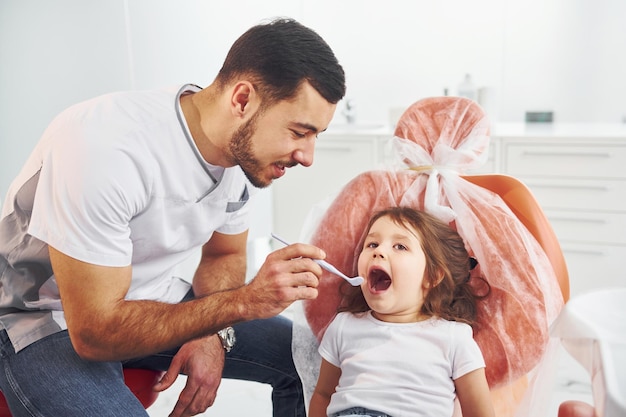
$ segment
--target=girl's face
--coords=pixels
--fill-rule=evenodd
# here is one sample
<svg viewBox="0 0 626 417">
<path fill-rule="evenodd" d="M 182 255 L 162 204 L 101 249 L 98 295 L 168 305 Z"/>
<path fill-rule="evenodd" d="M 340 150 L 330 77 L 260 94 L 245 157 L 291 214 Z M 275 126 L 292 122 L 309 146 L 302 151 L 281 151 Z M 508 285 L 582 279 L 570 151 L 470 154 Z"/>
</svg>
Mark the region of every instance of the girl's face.
<svg viewBox="0 0 626 417">
<path fill-rule="evenodd" d="M 365 278 L 361 288 L 365 298 L 375 317 L 380 320 L 390 322 L 414 322 L 424 319 L 420 313 L 426 290 L 423 280 L 426 264 L 426 259 L 418 233 L 413 229 L 395 223 L 387 215 L 375 221 L 365 239 L 364 245 L 358 260 L 358 269 L 359 275 Z"/>
</svg>

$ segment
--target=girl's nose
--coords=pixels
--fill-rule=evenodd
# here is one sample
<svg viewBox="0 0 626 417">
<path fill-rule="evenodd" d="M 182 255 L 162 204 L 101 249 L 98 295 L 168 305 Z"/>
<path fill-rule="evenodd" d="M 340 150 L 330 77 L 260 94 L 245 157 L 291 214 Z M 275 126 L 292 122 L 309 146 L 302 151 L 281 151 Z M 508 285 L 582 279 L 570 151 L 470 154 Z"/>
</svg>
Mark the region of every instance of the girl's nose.
<svg viewBox="0 0 626 417">
<path fill-rule="evenodd" d="M 383 253 L 380 249 L 380 247 L 375 249 L 373 253 L 373 258 L 379 258 L 384 259 L 385 257 Z"/>
</svg>

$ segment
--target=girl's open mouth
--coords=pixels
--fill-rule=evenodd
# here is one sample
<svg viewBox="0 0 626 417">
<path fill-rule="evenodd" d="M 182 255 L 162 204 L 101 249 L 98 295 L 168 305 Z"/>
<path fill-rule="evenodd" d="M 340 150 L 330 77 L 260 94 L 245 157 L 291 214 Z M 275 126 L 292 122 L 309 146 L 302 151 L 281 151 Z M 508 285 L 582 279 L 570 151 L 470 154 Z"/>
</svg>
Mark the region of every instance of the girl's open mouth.
<svg viewBox="0 0 626 417">
<path fill-rule="evenodd" d="M 369 271 L 368 278 L 368 282 L 371 292 L 383 292 L 389 288 L 392 282 L 391 278 L 383 269 L 374 268 Z"/>
</svg>

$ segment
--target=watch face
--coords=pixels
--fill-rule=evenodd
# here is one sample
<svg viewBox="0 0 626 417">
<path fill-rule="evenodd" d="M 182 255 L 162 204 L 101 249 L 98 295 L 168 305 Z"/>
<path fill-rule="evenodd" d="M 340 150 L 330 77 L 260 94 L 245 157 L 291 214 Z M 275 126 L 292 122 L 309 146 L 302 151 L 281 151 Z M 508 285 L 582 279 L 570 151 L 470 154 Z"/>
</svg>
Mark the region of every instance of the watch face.
<svg viewBox="0 0 626 417">
<path fill-rule="evenodd" d="M 230 352 L 234 346 L 236 341 L 235 332 L 232 327 L 228 327 L 219 331 L 218 334 L 222 342 L 222 345 L 226 351 L 226 352 Z"/>
<path fill-rule="evenodd" d="M 226 337 L 225 339 L 227 344 L 231 347 L 233 347 L 235 343 L 235 333 L 233 328 L 231 327 L 226 330 Z"/>
</svg>

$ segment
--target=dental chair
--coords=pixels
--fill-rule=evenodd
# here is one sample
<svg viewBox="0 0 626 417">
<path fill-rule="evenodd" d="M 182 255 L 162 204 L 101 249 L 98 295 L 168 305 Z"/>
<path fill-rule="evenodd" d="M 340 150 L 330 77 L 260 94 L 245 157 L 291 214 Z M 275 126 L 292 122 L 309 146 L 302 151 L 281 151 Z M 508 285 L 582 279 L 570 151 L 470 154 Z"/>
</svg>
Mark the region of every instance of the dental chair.
<svg viewBox="0 0 626 417">
<path fill-rule="evenodd" d="M 389 206 L 406 205 L 430 212 L 455 228 L 463 238 L 471 255 L 479 261 L 471 276 L 482 275 L 491 285 L 491 294 L 479 303 L 477 324 L 474 328 L 474 336 L 485 357 L 487 379 L 490 387 L 496 415 L 526 417 L 546 415 L 549 398 L 539 398 L 552 391 L 551 379 L 544 376 L 553 374 L 554 339 L 550 337 L 549 328 L 569 297 L 569 278 L 560 245 L 544 213 L 528 188 L 515 178 L 503 175 L 464 175 L 467 171 L 479 168 L 486 160 L 489 141 L 489 123 L 483 110 L 472 100 L 456 97 L 435 97 L 418 101 L 407 109 L 398 121 L 393 142 L 393 151 L 402 167 L 361 173 L 343 188 L 320 218 L 308 223 L 314 225 L 308 234 L 310 243 L 323 248 L 328 255 L 327 260 L 349 276 L 357 275 L 356 261 L 366 225 L 372 213 Z M 318 375 L 319 359 L 317 347 L 340 302 L 343 280 L 325 272 L 320 281 L 318 299 L 303 302 L 294 319 L 294 360 L 302 378 L 308 403 Z"/>
<path fill-rule="evenodd" d="M 144 369 L 134 369 L 126 368 L 123 370 L 125 382 L 128 387 L 139 400 L 146 409 L 156 401 L 158 394 L 152 388 L 159 380 L 164 372 Z M 0 417 L 13 417 L 6 402 L 4 395 L 0 391 Z"/>
</svg>

